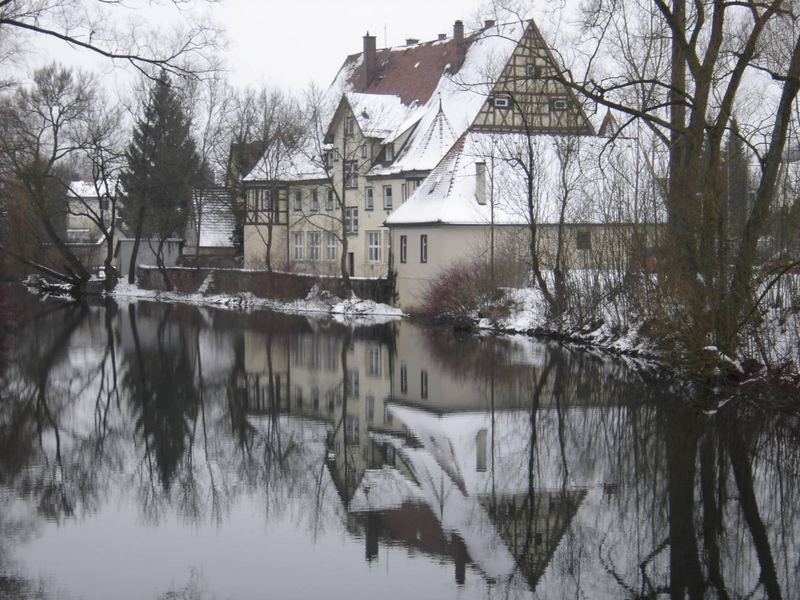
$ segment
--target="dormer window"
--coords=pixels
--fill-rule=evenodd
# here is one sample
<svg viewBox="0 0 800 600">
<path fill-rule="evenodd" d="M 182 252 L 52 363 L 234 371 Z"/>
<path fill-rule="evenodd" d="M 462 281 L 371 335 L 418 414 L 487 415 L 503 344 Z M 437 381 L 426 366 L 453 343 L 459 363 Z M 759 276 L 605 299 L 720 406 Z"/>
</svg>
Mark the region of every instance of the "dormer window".
<svg viewBox="0 0 800 600">
<path fill-rule="evenodd" d="M 509 109 L 511 106 L 511 98 L 508 96 L 495 96 L 492 100 L 492 104 L 495 109 Z"/>
<path fill-rule="evenodd" d="M 556 111 L 566 111 L 569 105 L 567 99 L 553 99 L 550 103 L 551 110 Z"/>
<path fill-rule="evenodd" d="M 386 162 L 393 162 L 395 158 L 394 143 L 390 143 L 385 145 L 385 158 Z"/>
<path fill-rule="evenodd" d="M 355 118 L 351 116 L 346 118 L 345 125 L 345 131 L 346 135 L 351 136 L 354 134 L 355 128 Z"/>
</svg>

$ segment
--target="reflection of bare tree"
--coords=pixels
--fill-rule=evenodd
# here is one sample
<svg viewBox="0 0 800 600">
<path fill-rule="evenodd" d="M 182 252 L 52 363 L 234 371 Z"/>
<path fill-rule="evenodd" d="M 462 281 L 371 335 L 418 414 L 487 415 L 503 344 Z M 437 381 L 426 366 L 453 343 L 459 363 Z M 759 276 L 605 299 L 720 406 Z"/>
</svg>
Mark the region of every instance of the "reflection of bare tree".
<svg viewBox="0 0 800 600">
<path fill-rule="evenodd" d="M 741 432 L 740 425 L 733 419 L 728 425 L 727 448 L 742 511 L 749 530 L 761 570 L 760 581 L 763 585 L 769 600 L 777 600 L 783 597 L 777 578 L 776 569 L 771 547 L 764 523 L 759 512 L 758 501 L 756 497 L 754 481 L 747 449 L 748 445 Z"/>
</svg>

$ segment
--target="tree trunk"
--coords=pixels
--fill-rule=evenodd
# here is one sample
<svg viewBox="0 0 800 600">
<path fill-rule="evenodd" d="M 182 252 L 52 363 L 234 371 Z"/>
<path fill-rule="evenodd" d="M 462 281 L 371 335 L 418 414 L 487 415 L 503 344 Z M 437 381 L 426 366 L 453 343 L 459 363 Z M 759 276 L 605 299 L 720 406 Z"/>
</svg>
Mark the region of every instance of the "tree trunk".
<svg viewBox="0 0 800 600">
<path fill-rule="evenodd" d="M 167 291 L 171 291 L 174 289 L 168 273 L 163 257 L 163 252 L 164 246 L 167 240 L 166 236 L 162 236 L 159 241 L 156 253 L 156 258 L 157 266 L 163 278 L 165 287 Z"/>
<path fill-rule="evenodd" d="M 113 264 L 114 240 L 114 236 L 112 232 L 106 238 L 106 256 L 104 262 L 104 271 L 105 275 L 104 288 L 106 292 L 111 292 L 116 286 L 118 279 L 118 274 Z"/>
<path fill-rule="evenodd" d="M 139 207 L 137 218 L 134 242 L 131 254 L 128 273 L 128 283 L 132 285 L 136 282 L 136 264 L 138 256 L 138 252 L 142 233 L 143 223 L 145 215 L 145 207 L 143 205 Z"/>
</svg>

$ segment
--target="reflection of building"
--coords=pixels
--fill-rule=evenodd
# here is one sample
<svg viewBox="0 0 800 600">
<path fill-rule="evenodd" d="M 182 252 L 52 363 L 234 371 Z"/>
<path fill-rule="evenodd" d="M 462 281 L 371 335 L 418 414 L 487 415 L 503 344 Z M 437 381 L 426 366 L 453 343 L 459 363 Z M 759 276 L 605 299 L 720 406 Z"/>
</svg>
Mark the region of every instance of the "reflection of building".
<svg viewBox="0 0 800 600">
<path fill-rule="evenodd" d="M 466 565 L 471 564 L 488 580 L 534 589 L 586 494 L 581 484 L 564 479 L 557 456 L 546 445 L 553 443 L 558 430 L 555 422 L 547 420 L 531 429 L 529 415 L 522 411 L 468 412 L 443 415 L 391 404 L 389 410 L 411 435 L 407 440 L 388 435 L 374 434 L 375 441 L 393 446 L 407 473 L 385 467 L 365 474 L 348 507 L 365 533 L 367 559 L 375 558 L 378 550 L 376 540 L 399 541 L 423 552 L 452 559 L 455 564 L 457 581 L 463 584 Z"/>
<path fill-rule="evenodd" d="M 572 440 L 562 448 L 559 432 L 573 432 L 616 409 L 607 406 L 601 411 L 592 406 L 594 396 L 575 382 L 612 379 L 599 361 L 567 366 L 549 347 L 529 342 L 440 336 L 409 323 L 357 330 L 303 321 L 301 331 L 246 332 L 244 370 L 239 376 L 239 389 L 251 415 L 291 415 L 325 427 L 325 452 L 319 456 L 345 510 L 348 531 L 364 540 L 366 560 L 378 560 L 383 546 L 400 544 L 414 552 L 452 562 L 456 581 L 462 583 L 471 571 L 489 582 L 501 582 L 522 593 L 536 588 L 590 491 L 612 478 L 601 458 L 589 461 L 575 459 L 583 448 Z"/>
<path fill-rule="evenodd" d="M 390 397 L 391 366 L 390 345 L 379 336 L 375 339 L 351 339 L 340 332 L 309 329 L 304 332 L 291 335 L 246 332 L 244 369 L 238 387 L 250 414 L 280 413 L 328 422 L 331 432 L 329 441 L 331 473 L 346 504 L 358 484 L 365 470 L 393 463 L 394 450 L 375 443 L 369 434 L 379 432 L 404 433 L 384 406 Z"/>
</svg>

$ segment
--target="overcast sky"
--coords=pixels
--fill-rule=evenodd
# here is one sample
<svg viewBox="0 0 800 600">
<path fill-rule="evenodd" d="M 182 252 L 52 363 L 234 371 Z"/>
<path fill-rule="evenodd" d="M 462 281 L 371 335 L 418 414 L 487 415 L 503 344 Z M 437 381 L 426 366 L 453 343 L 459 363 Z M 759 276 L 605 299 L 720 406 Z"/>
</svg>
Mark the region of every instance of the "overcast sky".
<svg viewBox="0 0 800 600">
<path fill-rule="evenodd" d="M 264 81 L 293 87 L 306 85 L 312 79 L 323 85 L 329 84 L 346 55 L 361 51 L 363 35 L 368 31 L 377 36 L 379 47 L 404 44 L 406 38 L 434 39 L 439 32 L 451 34 L 455 19 L 473 20 L 478 11 L 480 0 L 293 0 L 279 2 L 264 0 L 225 0 L 213 13 L 228 32 L 229 41 L 228 57 L 233 79 L 238 83 L 257 83 Z"/>
<path fill-rule="evenodd" d="M 405 38 L 434 39 L 438 33 L 452 34 L 453 21 L 462 19 L 468 27 L 478 21 L 482 0 L 222 0 L 208 4 L 198 0 L 195 5 L 224 30 L 228 48 L 223 54 L 231 82 L 237 86 L 266 84 L 299 90 L 304 88 L 312 81 L 327 87 L 347 55 L 362 50 L 362 36 L 368 31 L 377 36 L 379 47 L 405 44 Z M 108 61 L 81 50 L 75 50 L 60 42 L 29 35 L 26 54 L 17 64 L 22 72 L 30 72 L 33 67 L 52 60 L 97 71 L 108 82 L 124 81 L 131 67 L 112 68 Z M 153 29 L 164 26 L 164 18 L 148 16 L 144 10 L 130 11 L 115 8 L 113 13 L 123 19 L 136 19 Z"/>
</svg>

